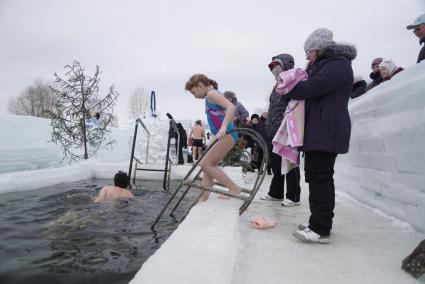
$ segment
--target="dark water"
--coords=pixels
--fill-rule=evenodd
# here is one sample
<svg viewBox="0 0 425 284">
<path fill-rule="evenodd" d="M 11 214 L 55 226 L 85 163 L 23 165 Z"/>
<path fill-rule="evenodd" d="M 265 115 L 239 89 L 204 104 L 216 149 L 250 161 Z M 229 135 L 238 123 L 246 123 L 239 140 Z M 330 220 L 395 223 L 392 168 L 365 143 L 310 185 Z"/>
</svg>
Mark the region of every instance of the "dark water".
<svg viewBox="0 0 425 284">
<path fill-rule="evenodd" d="M 161 189 L 162 182 L 141 182 L 137 189 L 132 189 L 137 198 L 127 201 L 119 201 L 97 204 L 91 203 L 91 197 L 96 196 L 102 186 L 110 184 L 110 180 L 90 180 L 54 186 L 33 191 L 0 195 L 0 283 L 128 283 L 148 257 L 154 253 L 178 225 L 175 221 L 166 215 L 157 226 L 157 235 L 150 231 L 150 225 L 168 199 L 170 194 Z M 190 197 L 180 208 L 186 208 L 192 199 Z M 172 189 L 177 184 L 172 184 Z"/>
</svg>

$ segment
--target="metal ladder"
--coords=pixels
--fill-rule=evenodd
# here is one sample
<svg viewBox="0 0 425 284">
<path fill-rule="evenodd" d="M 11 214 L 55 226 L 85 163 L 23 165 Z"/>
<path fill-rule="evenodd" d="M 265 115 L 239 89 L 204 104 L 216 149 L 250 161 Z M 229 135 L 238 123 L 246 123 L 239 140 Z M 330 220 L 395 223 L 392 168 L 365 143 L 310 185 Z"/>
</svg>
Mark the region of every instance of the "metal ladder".
<svg viewBox="0 0 425 284">
<path fill-rule="evenodd" d="M 173 163 L 170 158 L 170 142 L 173 137 L 174 139 L 174 133 L 178 133 L 177 144 L 177 160 L 178 156 L 180 136 L 176 123 L 171 115 L 172 114 L 167 113 L 169 120 L 168 140 L 167 145 L 166 156 L 165 161 L 165 165 L 164 169 L 160 169 L 137 167 L 143 164 L 135 155 L 135 148 L 137 137 L 138 130 L 138 126 L 141 125 L 147 134 L 148 136 L 146 152 L 145 164 L 148 164 L 150 133 L 141 119 L 137 117 L 136 121 L 132 146 L 129 169 L 128 173 L 129 177 L 129 187 L 132 188 L 131 179 L 132 171 L 134 162 L 133 185 L 136 186 L 136 175 L 137 171 L 147 171 L 164 172 L 163 185 L 163 189 L 169 192 L 171 172 L 171 167 Z"/>
<path fill-rule="evenodd" d="M 195 188 L 200 190 L 199 194 L 192 203 L 188 209 L 184 212 L 183 216 L 179 222 L 182 222 L 188 214 L 193 206 L 198 202 L 204 192 L 204 191 L 208 191 L 228 196 L 232 198 L 243 200 L 243 203 L 239 209 L 239 214 L 242 214 L 248 207 L 254 198 L 263 181 L 267 171 L 267 166 L 269 162 L 269 156 L 266 142 L 264 140 L 259 133 L 251 129 L 245 128 L 237 128 L 228 132 L 228 134 L 235 132 L 241 135 L 250 137 L 252 139 L 258 144 L 263 152 L 263 158 L 260 166 L 258 170 L 257 177 L 253 186 L 252 190 L 243 188 L 241 194 L 236 195 L 214 186 L 225 187 L 222 184 L 215 182 L 212 188 L 206 188 L 201 185 L 200 181 L 203 180 L 199 177 L 202 171 L 200 168 L 192 179 L 189 178 L 196 170 L 199 164 L 209 151 L 218 141 L 217 139 L 210 145 L 189 171 L 180 183 L 151 226 L 151 230 L 155 232 L 155 227 L 182 187 L 186 186 L 185 190 L 177 201 L 174 207 L 170 212 L 169 216 L 175 218 L 175 212 L 190 189 Z"/>
</svg>

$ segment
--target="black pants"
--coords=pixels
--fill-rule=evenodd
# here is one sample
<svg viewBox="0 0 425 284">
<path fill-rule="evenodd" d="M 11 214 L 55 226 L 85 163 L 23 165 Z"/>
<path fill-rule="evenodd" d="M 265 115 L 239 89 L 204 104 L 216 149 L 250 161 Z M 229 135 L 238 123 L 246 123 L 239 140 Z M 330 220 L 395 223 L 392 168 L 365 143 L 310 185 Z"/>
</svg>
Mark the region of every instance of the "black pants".
<svg viewBox="0 0 425 284">
<path fill-rule="evenodd" d="M 333 212 L 335 205 L 335 189 L 333 177 L 334 171 L 334 166 L 337 155 L 336 153 L 332 153 L 311 151 L 312 152 L 305 152 L 305 180 L 309 185 L 309 199 L 311 215 L 309 221 L 309 228 L 318 234 L 323 235 L 329 235 L 332 228 L 332 220 L 334 216 Z"/>
<path fill-rule="evenodd" d="M 181 142 L 179 145 L 179 149 L 177 149 L 177 144 L 175 145 L 177 156 L 178 154 L 178 163 L 180 164 L 184 164 L 183 151 L 182 152 L 183 148 L 183 144 Z"/>
<path fill-rule="evenodd" d="M 287 187 L 286 198 L 291 200 L 295 202 L 299 202 L 301 190 L 300 185 L 300 172 L 299 167 L 292 169 L 288 174 L 284 175 L 281 174 L 281 164 L 282 160 L 281 156 L 275 153 L 270 152 L 271 164 L 273 175 L 268 195 L 275 198 L 283 199 L 284 195 L 284 191 L 285 175 L 286 177 Z"/>
</svg>

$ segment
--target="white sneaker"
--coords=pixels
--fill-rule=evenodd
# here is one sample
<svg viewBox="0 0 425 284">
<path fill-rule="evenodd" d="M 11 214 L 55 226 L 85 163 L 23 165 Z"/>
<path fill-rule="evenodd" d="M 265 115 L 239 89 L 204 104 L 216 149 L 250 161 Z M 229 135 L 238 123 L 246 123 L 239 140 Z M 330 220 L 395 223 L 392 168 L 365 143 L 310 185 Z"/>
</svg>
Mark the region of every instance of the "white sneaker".
<svg viewBox="0 0 425 284">
<path fill-rule="evenodd" d="M 316 233 L 308 228 L 307 228 L 303 230 L 298 230 L 294 232 L 293 231 L 293 236 L 298 239 L 305 242 L 324 243 L 329 243 L 329 236 L 322 236 Z"/>
<path fill-rule="evenodd" d="M 283 198 L 281 199 L 272 197 L 268 194 L 260 196 L 261 201 L 262 200 L 271 201 L 282 201 L 283 199 Z"/>
<path fill-rule="evenodd" d="M 282 206 L 291 207 L 300 205 L 300 202 L 295 202 L 289 199 L 284 199 L 286 200 L 283 200 L 281 204 Z"/>
</svg>

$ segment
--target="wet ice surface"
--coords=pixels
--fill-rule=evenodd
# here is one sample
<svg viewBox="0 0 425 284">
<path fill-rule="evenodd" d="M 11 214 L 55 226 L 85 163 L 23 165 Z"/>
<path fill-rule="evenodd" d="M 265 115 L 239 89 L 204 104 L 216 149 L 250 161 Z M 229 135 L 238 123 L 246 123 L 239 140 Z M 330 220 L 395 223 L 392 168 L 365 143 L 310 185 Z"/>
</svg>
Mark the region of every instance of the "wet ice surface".
<svg viewBox="0 0 425 284">
<path fill-rule="evenodd" d="M 0 195 L 0 283 L 39 283 L 43 282 L 56 283 L 127 283 L 134 275 L 143 263 L 168 237 L 178 224 L 171 218 L 164 218 L 157 227 L 157 236 L 150 229 L 150 225 L 162 206 L 169 197 L 169 193 L 161 189 L 162 182 L 152 182 L 140 181 L 140 186 L 132 192 L 137 196 L 134 200 L 108 202 L 95 205 L 90 199 L 98 193 L 102 185 L 110 184 L 110 180 L 90 180 L 82 182 L 64 184 L 33 191 Z M 184 208 L 191 199 L 187 199 L 181 207 Z"/>
</svg>

